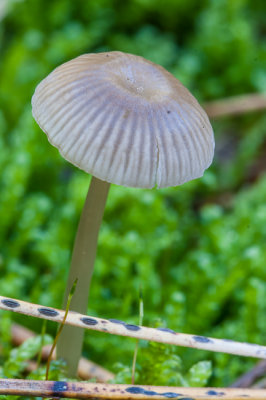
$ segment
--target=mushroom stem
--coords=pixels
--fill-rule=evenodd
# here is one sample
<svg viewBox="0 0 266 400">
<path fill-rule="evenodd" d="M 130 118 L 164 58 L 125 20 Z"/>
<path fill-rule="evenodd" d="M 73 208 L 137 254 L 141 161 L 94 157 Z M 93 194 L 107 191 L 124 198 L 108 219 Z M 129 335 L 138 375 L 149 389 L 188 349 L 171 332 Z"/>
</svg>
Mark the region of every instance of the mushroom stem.
<svg viewBox="0 0 266 400">
<path fill-rule="evenodd" d="M 75 292 L 71 301 L 70 310 L 85 314 L 87 313 L 88 300 L 90 283 L 93 271 L 97 248 L 98 235 L 103 215 L 110 184 L 94 177 L 92 178 L 89 189 L 79 223 L 74 244 L 70 270 L 64 297 L 64 308 L 66 305 L 68 295 L 75 280 L 78 279 Z M 63 330 L 59 338 L 57 348 L 57 356 L 64 359 L 67 363 L 68 374 L 74 377 L 77 373 L 78 362 L 81 355 L 84 333 L 84 329 L 68 326 L 64 326 Z"/>
</svg>

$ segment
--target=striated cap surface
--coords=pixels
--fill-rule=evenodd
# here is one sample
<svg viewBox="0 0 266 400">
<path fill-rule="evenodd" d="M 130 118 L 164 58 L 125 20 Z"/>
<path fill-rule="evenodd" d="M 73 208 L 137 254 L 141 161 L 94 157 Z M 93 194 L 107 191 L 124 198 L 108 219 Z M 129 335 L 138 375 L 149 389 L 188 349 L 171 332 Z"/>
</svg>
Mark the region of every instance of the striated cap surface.
<svg viewBox="0 0 266 400">
<path fill-rule="evenodd" d="M 205 112 L 186 88 L 173 76 L 163 68 L 139 56 L 117 52 L 82 55 L 58 67 L 38 85 L 32 99 L 33 116 L 41 128 L 46 133 L 51 144 L 58 148 L 63 157 L 78 167 L 102 180 L 120 185 L 145 188 L 175 186 L 196 178 L 200 177 L 212 161 L 214 150 L 214 140 L 212 128 Z"/>
</svg>

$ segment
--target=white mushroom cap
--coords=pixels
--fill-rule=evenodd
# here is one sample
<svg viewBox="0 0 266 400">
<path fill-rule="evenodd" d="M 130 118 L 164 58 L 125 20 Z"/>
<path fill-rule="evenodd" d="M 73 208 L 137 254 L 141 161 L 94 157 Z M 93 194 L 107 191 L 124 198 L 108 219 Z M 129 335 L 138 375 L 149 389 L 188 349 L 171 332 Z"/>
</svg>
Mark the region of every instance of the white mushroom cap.
<svg viewBox="0 0 266 400">
<path fill-rule="evenodd" d="M 47 135 L 51 144 L 58 148 L 63 157 L 78 167 L 102 180 L 120 185 L 145 188 L 175 186 L 202 176 L 205 169 L 211 164 L 214 150 L 214 141 L 213 132 L 207 115 L 187 89 L 173 76 L 163 68 L 139 56 L 117 52 L 82 55 L 58 67 L 38 85 L 32 99 L 33 115 L 38 124 Z"/>
</svg>

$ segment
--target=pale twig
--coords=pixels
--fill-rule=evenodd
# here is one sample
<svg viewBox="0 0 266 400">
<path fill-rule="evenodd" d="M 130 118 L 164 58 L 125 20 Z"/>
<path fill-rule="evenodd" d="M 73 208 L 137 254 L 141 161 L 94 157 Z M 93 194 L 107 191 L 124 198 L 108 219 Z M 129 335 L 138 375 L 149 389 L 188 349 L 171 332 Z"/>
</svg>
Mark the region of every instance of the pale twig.
<svg viewBox="0 0 266 400">
<path fill-rule="evenodd" d="M 210 351 L 219 352 L 257 358 L 266 359 L 266 347 L 260 345 L 213 338 L 190 334 L 179 333 L 167 328 L 149 328 L 130 324 L 114 319 L 107 320 L 102 318 L 92 317 L 69 311 L 66 321 L 66 324 L 97 331 L 118 335 L 130 337 L 180 346 L 189 347 Z M 63 310 L 45 307 L 39 305 L 0 296 L 0 309 L 8 310 L 31 316 L 62 323 L 65 313 Z"/>
<path fill-rule="evenodd" d="M 104 383 L 114 379 L 114 374 L 102 367 L 97 364 L 82 357 L 79 362 L 78 370 L 78 374 L 80 378 L 86 380 L 94 378 L 99 382 L 103 382 Z M 26 340 L 37 335 L 34 332 L 18 324 L 13 323 L 11 327 L 12 340 L 14 344 L 18 346 L 22 344 Z M 51 350 L 52 345 L 47 345 L 42 348 L 41 354 L 43 360 L 47 360 Z M 36 362 L 32 361 L 27 366 L 26 370 L 30 372 L 38 367 Z M 55 359 L 55 351 L 53 353 L 52 359 Z"/>
<path fill-rule="evenodd" d="M 237 115 L 245 113 L 254 111 L 258 111 L 266 109 L 266 94 L 245 94 L 247 95 L 242 95 L 229 98 L 222 99 L 208 102 L 203 105 L 204 108 L 210 118 L 215 118 L 224 116 Z"/>
<path fill-rule="evenodd" d="M 165 400 L 169 399 L 192 400 L 208 400 L 212 399 L 233 400 L 245 400 L 243 399 L 257 400 L 266 399 L 266 390 L 260 389 L 238 389 L 232 388 L 228 389 L 222 388 L 197 388 L 173 387 L 151 386 L 140 386 L 112 384 L 99 384 L 83 382 L 48 381 L 0 379 L 0 395 L 10 395 L 31 396 L 50 397 L 88 399 L 125 400 Z"/>
<path fill-rule="evenodd" d="M 252 384 L 252 388 L 257 389 L 265 389 L 266 387 L 266 378 L 262 378 L 253 385 Z"/>
<path fill-rule="evenodd" d="M 266 361 L 264 360 L 262 361 L 261 361 L 257 364 L 250 370 L 238 378 L 234 383 L 230 385 L 230 387 L 241 388 L 239 387 L 246 388 L 247 388 L 251 386 L 256 380 L 260 378 L 264 375 L 266 374 Z"/>
<path fill-rule="evenodd" d="M 44 336 L 46 332 L 47 324 L 47 320 L 43 320 L 43 322 L 41 332 L 41 347 L 38 355 L 37 362 L 37 369 L 40 365 L 42 360 L 42 350 L 44 346 Z M 53 350 L 52 352 L 53 344 L 52 346 L 49 354 L 48 356 L 48 360 L 50 356 L 51 360 L 53 356 Z"/>
</svg>

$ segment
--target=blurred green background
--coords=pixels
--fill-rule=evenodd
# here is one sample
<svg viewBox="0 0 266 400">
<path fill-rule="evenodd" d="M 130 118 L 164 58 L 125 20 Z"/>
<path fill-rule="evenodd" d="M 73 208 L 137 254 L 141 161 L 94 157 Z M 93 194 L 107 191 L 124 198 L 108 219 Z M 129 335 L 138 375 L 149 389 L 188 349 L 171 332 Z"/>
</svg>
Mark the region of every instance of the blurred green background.
<svg viewBox="0 0 266 400">
<path fill-rule="evenodd" d="M 0 286 L 0 295 L 60 308 L 69 265 L 74 236 L 90 177 L 62 159 L 32 118 L 30 101 L 36 85 L 58 65 L 83 53 L 118 50 L 137 54 L 162 65 L 176 76 L 202 102 L 240 94 L 266 92 L 266 32 L 263 23 L 266 9 L 265 0 L 55 0 L 0 0 Z M 95 273 L 93 279 L 88 314 L 107 318 L 121 319 L 131 323 L 138 323 L 139 287 L 143 289 L 144 309 L 144 326 L 166 326 L 177 331 L 266 344 L 266 160 L 266 116 L 260 111 L 240 116 L 222 118 L 213 122 L 216 139 L 215 161 L 202 178 L 179 187 L 159 190 L 130 189 L 112 185 L 101 230 Z M 212 370 L 208 385 L 228 385 L 254 364 L 255 360 L 183 348 L 173 349 L 141 343 L 138 361 L 139 383 L 168 384 L 182 384 L 177 373 L 181 356 L 184 372 L 201 359 L 212 361 Z M 127 379 L 127 368 L 131 366 L 135 340 L 93 333 L 86 333 L 84 356 L 114 371 L 118 369 L 122 383 Z M 0 312 L 0 364 L 9 358 L 11 346 L 9 328 L 12 319 L 40 333 L 42 324 L 41 320 Z M 51 323 L 47 329 L 53 336 L 57 326 Z"/>
</svg>

